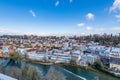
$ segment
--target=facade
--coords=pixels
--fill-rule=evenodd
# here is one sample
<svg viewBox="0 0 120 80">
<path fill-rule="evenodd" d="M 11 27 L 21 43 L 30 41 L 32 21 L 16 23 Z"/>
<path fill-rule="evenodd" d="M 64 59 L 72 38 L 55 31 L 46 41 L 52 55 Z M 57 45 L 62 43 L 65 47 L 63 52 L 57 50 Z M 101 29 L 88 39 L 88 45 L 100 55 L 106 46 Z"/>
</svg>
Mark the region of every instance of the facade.
<svg viewBox="0 0 120 80">
<path fill-rule="evenodd" d="M 2 50 L 0 48 L 0 57 L 2 57 Z"/>
<path fill-rule="evenodd" d="M 2 46 L 2 49 L 3 53 L 8 53 L 10 51 L 9 46 Z"/>
<path fill-rule="evenodd" d="M 95 60 L 96 62 L 97 56 L 96 55 L 88 54 L 86 60 L 87 58 L 87 62 L 91 64 L 94 64 Z"/>
<path fill-rule="evenodd" d="M 64 62 L 69 63 L 71 60 L 71 56 L 68 54 L 59 53 L 55 53 L 51 56 L 51 60 L 52 60 L 59 63 L 63 62 L 64 64 Z"/>
<path fill-rule="evenodd" d="M 120 48 L 113 48 L 110 53 L 109 55 L 110 61 L 110 69 L 117 72 L 120 72 Z"/>
<path fill-rule="evenodd" d="M 88 63 L 92 65 L 93 65 L 96 60 L 97 60 L 97 56 L 96 55 L 88 54 L 82 54 L 80 55 L 79 56 L 77 62 L 78 65 L 83 66 L 87 66 L 88 64 Z"/>
</svg>

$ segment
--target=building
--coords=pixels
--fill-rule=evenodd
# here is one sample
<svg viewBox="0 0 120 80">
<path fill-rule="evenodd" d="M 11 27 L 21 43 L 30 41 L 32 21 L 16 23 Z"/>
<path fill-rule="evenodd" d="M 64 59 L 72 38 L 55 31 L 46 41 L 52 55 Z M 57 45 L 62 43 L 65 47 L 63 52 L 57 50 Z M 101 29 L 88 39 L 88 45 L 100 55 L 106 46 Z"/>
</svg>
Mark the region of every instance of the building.
<svg viewBox="0 0 120 80">
<path fill-rule="evenodd" d="M 0 57 L 2 57 L 2 49 L 0 49 Z"/>
<path fill-rule="evenodd" d="M 78 65 L 83 66 L 87 66 L 88 64 L 88 63 L 92 65 L 93 65 L 98 58 L 98 56 L 97 55 L 89 54 L 85 53 L 87 54 L 83 54 L 79 55 L 77 62 Z"/>
<path fill-rule="evenodd" d="M 110 61 L 110 69 L 117 72 L 120 72 L 120 48 L 112 48 L 109 55 Z"/>
<path fill-rule="evenodd" d="M 59 53 L 53 53 L 52 57 L 51 55 L 51 60 L 52 60 L 57 63 L 65 63 L 63 62 L 68 63 L 71 61 L 71 56 L 69 54 Z"/>
</svg>

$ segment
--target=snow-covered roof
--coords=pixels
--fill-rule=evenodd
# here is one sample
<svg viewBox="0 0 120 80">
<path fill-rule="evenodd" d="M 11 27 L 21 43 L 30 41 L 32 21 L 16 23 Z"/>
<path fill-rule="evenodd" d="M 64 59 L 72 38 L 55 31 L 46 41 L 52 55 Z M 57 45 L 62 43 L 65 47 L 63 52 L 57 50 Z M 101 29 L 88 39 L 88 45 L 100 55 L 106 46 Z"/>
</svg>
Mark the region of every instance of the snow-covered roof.
<svg viewBox="0 0 120 80">
<path fill-rule="evenodd" d="M 114 47 L 109 47 L 109 49 L 108 47 L 106 51 L 108 52 L 115 53 L 119 53 L 120 55 L 120 48 Z"/>
<path fill-rule="evenodd" d="M 112 48 L 112 51 L 110 52 L 116 52 L 120 53 L 120 48 Z"/>
<path fill-rule="evenodd" d="M 78 54 L 80 54 L 80 51 L 79 50 L 75 50 L 74 52 L 73 50 L 73 53 Z"/>
<path fill-rule="evenodd" d="M 98 45 L 96 46 L 92 45 L 94 46 L 89 46 L 89 49 L 96 50 L 96 49 L 99 50 L 105 50 L 106 48 L 107 47 L 103 46 Z"/>
</svg>

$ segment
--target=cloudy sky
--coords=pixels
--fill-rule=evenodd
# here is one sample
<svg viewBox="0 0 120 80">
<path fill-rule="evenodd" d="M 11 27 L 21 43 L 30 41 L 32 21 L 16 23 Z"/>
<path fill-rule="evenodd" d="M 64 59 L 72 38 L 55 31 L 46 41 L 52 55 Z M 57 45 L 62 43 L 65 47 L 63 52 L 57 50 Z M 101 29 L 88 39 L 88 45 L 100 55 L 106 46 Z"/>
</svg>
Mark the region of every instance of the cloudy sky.
<svg viewBox="0 0 120 80">
<path fill-rule="evenodd" d="M 0 34 L 28 34 L 47 35 L 71 35 L 75 34 L 79 35 L 92 34 L 114 33 L 115 34 L 120 33 L 120 0 L 0 0 Z"/>
</svg>

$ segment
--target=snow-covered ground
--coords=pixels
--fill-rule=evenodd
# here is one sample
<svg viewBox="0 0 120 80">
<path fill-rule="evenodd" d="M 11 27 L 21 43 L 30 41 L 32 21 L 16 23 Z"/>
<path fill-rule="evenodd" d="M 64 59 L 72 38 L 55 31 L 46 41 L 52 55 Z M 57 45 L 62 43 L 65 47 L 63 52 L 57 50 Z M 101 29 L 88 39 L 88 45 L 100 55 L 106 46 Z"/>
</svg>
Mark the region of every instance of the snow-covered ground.
<svg viewBox="0 0 120 80">
<path fill-rule="evenodd" d="M 6 75 L 0 73 L 0 80 L 17 80 L 17 79 L 10 77 Z"/>
</svg>

